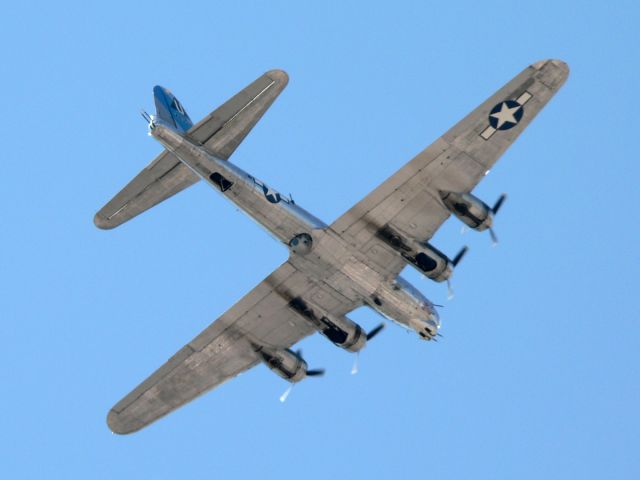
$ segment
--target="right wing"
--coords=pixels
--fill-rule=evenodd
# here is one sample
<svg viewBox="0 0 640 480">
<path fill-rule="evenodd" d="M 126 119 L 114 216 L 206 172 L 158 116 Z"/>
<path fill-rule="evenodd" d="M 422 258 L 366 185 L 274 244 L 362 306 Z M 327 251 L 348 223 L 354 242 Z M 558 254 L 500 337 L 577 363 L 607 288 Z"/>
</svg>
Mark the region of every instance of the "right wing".
<svg viewBox="0 0 640 480">
<path fill-rule="evenodd" d="M 504 152 L 517 138 L 565 82 L 569 72 L 567 65 L 559 60 L 545 60 L 529 66 L 408 163 L 335 221 L 330 228 L 363 253 L 388 277 L 396 277 L 406 264 L 406 260 L 386 242 L 380 239 L 382 231 L 393 231 L 399 240 L 406 237 L 422 242 L 429 240 L 450 214 L 440 198 L 439 191 L 469 192 L 475 187 Z M 499 119 L 506 107 L 512 107 L 510 120 Z"/>
<path fill-rule="evenodd" d="M 140 429 L 197 397 L 254 366 L 260 362 L 250 342 L 281 348 L 287 348 L 315 331 L 310 323 L 289 307 L 289 300 L 299 296 L 311 299 L 320 307 L 336 315 L 343 315 L 359 306 L 323 284 L 314 284 L 287 261 L 276 270 L 212 324 L 179 351 L 154 373 L 113 407 L 107 416 L 107 423 L 113 432 L 121 434 L 131 433 Z"/>
<path fill-rule="evenodd" d="M 203 145 L 214 155 L 226 161 L 286 86 L 288 82 L 288 75 L 282 70 L 272 70 L 264 74 L 191 128 L 186 134 Z M 171 153 L 164 151 L 141 172 L 95 215 L 94 222 L 100 229 L 110 229 L 118 226 L 197 182 L 199 178 L 184 165 Z"/>
</svg>

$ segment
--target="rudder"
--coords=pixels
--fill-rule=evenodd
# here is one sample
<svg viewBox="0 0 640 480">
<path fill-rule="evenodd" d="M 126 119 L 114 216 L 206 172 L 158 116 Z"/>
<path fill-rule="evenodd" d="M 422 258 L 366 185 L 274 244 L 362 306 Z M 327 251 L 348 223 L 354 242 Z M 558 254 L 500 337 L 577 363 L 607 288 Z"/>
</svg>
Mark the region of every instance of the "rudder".
<svg viewBox="0 0 640 480">
<path fill-rule="evenodd" d="M 174 95 L 167 89 L 161 86 L 157 85 L 153 88 L 154 97 L 154 101 L 156 108 L 156 117 L 160 119 L 170 126 L 181 132 L 186 132 L 194 125 L 182 105 Z"/>
</svg>

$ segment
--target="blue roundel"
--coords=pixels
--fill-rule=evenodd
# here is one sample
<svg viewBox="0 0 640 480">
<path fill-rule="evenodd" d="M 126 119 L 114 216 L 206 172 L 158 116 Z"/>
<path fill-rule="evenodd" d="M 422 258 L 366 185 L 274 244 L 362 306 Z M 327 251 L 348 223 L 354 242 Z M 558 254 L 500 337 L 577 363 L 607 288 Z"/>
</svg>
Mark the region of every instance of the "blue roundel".
<svg viewBox="0 0 640 480">
<path fill-rule="evenodd" d="M 267 185 L 262 185 L 262 188 L 265 196 L 268 201 L 275 204 L 281 201 L 281 197 L 279 193 L 274 190 L 270 189 Z"/>
<path fill-rule="evenodd" d="M 491 126 L 497 130 L 506 130 L 516 126 L 523 116 L 524 110 L 523 106 L 514 100 L 506 100 L 496 105 L 491 111 L 488 118 Z"/>
</svg>

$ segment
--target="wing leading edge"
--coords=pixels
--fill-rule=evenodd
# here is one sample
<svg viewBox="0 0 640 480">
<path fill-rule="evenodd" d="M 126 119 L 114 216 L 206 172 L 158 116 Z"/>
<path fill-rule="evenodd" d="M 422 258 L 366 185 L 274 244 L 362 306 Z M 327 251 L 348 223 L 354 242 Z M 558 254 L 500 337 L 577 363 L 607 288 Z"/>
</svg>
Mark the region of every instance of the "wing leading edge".
<svg viewBox="0 0 640 480">
<path fill-rule="evenodd" d="M 204 145 L 217 157 L 227 160 L 287 85 L 289 76 L 282 70 L 271 70 L 257 79 L 186 132 L 191 138 Z M 110 229 L 118 226 L 190 186 L 198 181 L 198 177 L 185 166 L 171 153 L 164 151 L 157 157 L 103 207 L 99 211 L 94 218 L 94 222 L 100 229 Z"/>
</svg>

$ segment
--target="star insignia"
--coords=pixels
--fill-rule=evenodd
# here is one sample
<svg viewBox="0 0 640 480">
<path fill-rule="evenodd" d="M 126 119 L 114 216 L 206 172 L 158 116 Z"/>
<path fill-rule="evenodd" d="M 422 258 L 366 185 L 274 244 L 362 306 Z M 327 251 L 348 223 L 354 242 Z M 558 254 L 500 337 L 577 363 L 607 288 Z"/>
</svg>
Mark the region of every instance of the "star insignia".
<svg viewBox="0 0 640 480">
<path fill-rule="evenodd" d="M 265 196 L 268 201 L 272 203 L 276 203 L 280 202 L 281 198 L 280 194 L 266 185 L 262 185 Z"/>
<path fill-rule="evenodd" d="M 486 141 L 490 139 L 497 131 L 510 129 L 517 125 L 522 119 L 524 112 L 524 106 L 533 96 L 530 92 L 524 91 L 514 100 L 505 100 L 495 105 L 488 115 L 489 125 L 480 132 L 480 137 Z"/>
<path fill-rule="evenodd" d="M 491 126 L 497 130 L 506 130 L 512 128 L 519 122 L 522 117 L 524 110 L 521 104 L 513 100 L 507 100 L 496 105 L 491 111 L 489 115 L 489 122 Z"/>
</svg>

